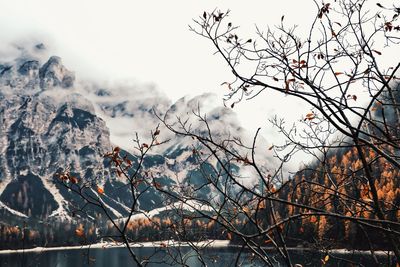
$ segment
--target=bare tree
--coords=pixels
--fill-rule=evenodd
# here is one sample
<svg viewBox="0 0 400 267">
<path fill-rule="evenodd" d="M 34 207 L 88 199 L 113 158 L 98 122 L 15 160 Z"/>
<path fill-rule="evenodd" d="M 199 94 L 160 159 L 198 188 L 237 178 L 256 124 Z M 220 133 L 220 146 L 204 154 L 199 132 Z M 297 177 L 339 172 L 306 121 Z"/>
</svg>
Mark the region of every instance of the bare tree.
<svg viewBox="0 0 400 267">
<path fill-rule="evenodd" d="M 286 182 L 282 178 L 276 183 L 277 175 L 270 177 L 264 175 L 253 156 L 249 159 L 233 153 L 226 143 L 215 143 L 210 132 L 206 138 L 194 133 L 182 122 L 178 128 L 169 127 L 178 134 L 190 135 L 203 143 L 218 160 L 222 157 L 215 152 L 220 149 L 234 158 L 252 166 L 267 189 L 267 193 L 250 190 L 257 198 L 267 201 L 272 219 L 267 229 L 261 227 L 260 233 L 268 232 L 272 226 L 302 217 L 316 216 L 332 217 L 360 225 L 367 235 L 370 230 L 376 230 L 383 234 L 390 244 L 390 248 L 400 259 L 398 211 L 398 171 L 400 166 L 399 149 L 399 96 L 396 75 L 400 66 L 398 61 L 392 67 L 381 63 L 384 51 L 397 46 L 400 40 L 398 19 L 400 8 L 394 4 L 389 6 L 378 4 L 370 9 L 368 1 L 343 1 L 319 4 L 316 0 L 316 12 L 307 36 L 297 36 L 295 27 L 286 27 L 283 16 L 277 28 L 268 28 L 265 32 L 257 27 L 257 38 L 243 38 L 236 34 L 237 27 L 227 20 L 229 12 L 205 12 L 190 30 L 210 41 L 228 65 L 233 74 L 233 82 L 226 82 L 230 91 L 223 100 L 233 108 L 236 103 L 266 94 L 271 90 L 299 99 L 310 106 L 312 111 L 304 116 L 303 127 L 286 128 L 282 119 L 275 118 L 270 121 L 287 137 L 285 144 L 274 149 L 284 165 L 298 151 L 312 154 L 318 163 L 304 168 L 310 170 L 303 179 Z M 339 174 L 333 171 L 332 160 L 333 153 L 351 151 L 360 163 Z M 316 201 L 283 200 L 270 190 L 276 187 L 290 195 L 298 196 L 295 190 L 310 190 Z M 392 170 L 397 174 L 388 177 L 395 184 L 392 188 L 397 196 L 388 200 L 379 193 L 384 183 L 382 173 L 385 168 Z M 278 233 L 276 247 L 291 265 L 290 258 L 286 250 L 283 235 Z M 274 216 L 274 202 L 294 207 L 290 213 Z M 315 172 L 320 172 L 319 177 L 324 179 L 317 179 Z M 254 156 L 254 144 L 250 150 Z M 207 123 L 198 113 L 200 119 Z"/>
<path fill-rule="evenodd" d="M 374 5 L 364 0 L 339 0 L 331 3 L 320 3 L 315 0 L 316 11 L 306 36 L 298 36 L 295 27 L 286 26 L 284 16 L 277 27 L 264 30 L 256 27 L 256 38 L 244 38 L 236 33 L 238 27 L 228 21 L 229 13 L 216 10 L 202 15 L 190 29 L 211 42 L 233 73 L 233 81 L 225 81 L 229 91 L 223 102 L 232 108 L 242 101 L 260 97 L 272 90 L 302 101 L 310 107 L 310 112 L 303 115 L 302 123 L 286 128 L 284 118 L 271 118 L 272 126 L 278 128 L 285 138 L 285 143 L 269 148 L 279 162 L 273 166 L 267 166 L 257 156 L 258 130 L 251 143 L 247 143 L 234 135 L 221 135 L 212 128 L 205 114 L 199 108 L 187 117 L 172 118 L 168 112 L 160 119 L 165 127 L 177 135 L 191 139 L 193 143 L 193 157 L 204 179 L 202 184 L 179 185 L 173 191 L 157 184 L 157 180 L 148 169 L 147 180 L 142 165 L 148 148 L 155 144 L 157 130 L 153 134 L 152 144 L 146 145 L 136 142 L 141 155 L 139 164 L 134 166 L 120 156 L 117 149 L 108 155 L 118 170 L 118 175 L 123 175 L 131 188 L 133 203 L 130 214 L 121 226 L 107 213 L 100 200 L 85 195 L 82 184 L 74 190 L 88 202 L 102 209 L 117 231 L 138 265 L 144 263 L 133 254 L 126 231 L 133 215 L 141 212 L 135 205 L 138 194 L 135 186 L 139 181 L 155 187 L 171 201 L 191 208 L 195 213 L 186 213 L 183 208 L 176 208 L 177 219 L 169 225 L 176 239 L 186 241 L 201 256 L 199 248 L 193 241 L 206 240 L 211 229 L 217 229 L 219 237 L 224 237 L 241 248 L 234 264 L 241 265 L 243 250 L 250 250 L 256 259 L 272 267 L 276 262 L 276 255 L 288 266 L 295 265 L 290 252 L 292 246 L 304 244 L 323 252 L 321 260 L 325 264 L 333 255 L 330 249 L 339 247 L 355 238 L 362 238 L 366 243 L 373 261 L 378 262 L 376 250 L 393 250 L 398 262 L 400 258 L 400 192 L 399 188 L 400 152 L 400 107 L 398 103 L 400 98 L 397 74 L 400 67 L 400 61 L 389 67 L 382 62 L 385 52 L 398 46 L 400 40 L 399 7 L 395 5 Z M 306 153 L 314 157 L 312 161 L 290 177 L 285 171 L 285 167 L 295 153 Z M 195 236 L 186 234 L 193 229 L 193 220 L 199 220 L 205 231 Z M 252 174 L 252 183 L 244 183 L 242 173 L 243 168 Z M 200 121 L 201 127 L 193 128 L 190 118 Z M 133 167 L 133 175 L 127 172 Z M 61 176 L 65 181 L 71 178 Z"/>
<path fill-rule="evenodd" d="M 84 180 L 77 177 L 68 169 L 61 171 L 55 175 L 61 184 L 80 198 L 72 212 L 74 216 L 78 215 L 75 235 L 82 239 L 82 245 L 88 245 L 88 265 L 91 260 L 90 255 L 91 243 L 102 241 L 104 247 L 123 246 L 127 248 L 135 266 L 146 266 L 150 264 L 161 264 L 173 266 L 190 266 L 186 263 L 195 257 L 202 265 L 206 265 L 203 251 L 213 242 L 206 238 L 206 230 L 210 230 L 214 225 L 200 216 L 193 222 L 197 214 L 193 213 L 188 214 L 188 210 L 202 210 L 202 204 L 198 202 L 188 202 L 174 194 L 173 190 L 187 192 L 187 189 L 178 185 L 173 188 L 163 186 L 157 179 L 152 169 L 144 166 L 150 151 L 155 147 L 165 144 L 170 140 L 159 141 L 160 128 L 157 126 L 155 130 L 150 133 L 150 142 L 144 143 L 140 141 L 138 134 L 134 140 L 134 146 L 136 158 L 116 147 L 103 156 L 109 163 L 111 171 L 111 176 L 117 176 L 122 183 L 121 187 L 127 188 L 131 199 L 128 215 L 117 218 L 106 202 L 111 192 L 106 192 L 104 187 L 99 186 L 97 179 Z M 163 215 L 154 214 L 141 208 L 139 202 L 147 198 L 146 193 L 154 188 L 162 192 L 168 192 L 165 196 Z M 88 217 L 90 222 L 95 221 L 101 232 L 95 235 L 95 239 L 89 240 L 89 232 L 94 232 L 86 228 L 83 223 Z M 152 242 L 154 249 L 150 255 L 139 255 L 135 252 L 135 248 L 142 247 L 145 241 Z M 99 217 L 93 218 L 93 211 L 95 215 L 103 214 L 104 218 Z"/>
<path fill-rule="evenodd" d="M 400 259 L 399 204 L 398 179 L 400 163 L 399 152 L 399 94 L 397 85 L 400 62 L 386 66 L 382 60 L 385 52 L 397 46 L 400 40 L 398 19 L 400 8 L 394 4 L 389 6 L 378 4 L 371 8 L 367 1 L 343 1 L 320 4 L 316 2 L 316 12 L 306 37 L 296 35 L 296 27 L 286 27 L 283 16 L 279 25 L 264 31 L 257 27 L 256 38 L 243 38 L 236 33 L 238 28 L 228 21 L 229 12 L 214 11 L 210 13 L 205 12 L 190 30 L 210 41 L 216 49 L 216 53 L 224 59 L 233 73 L 233 80 L 224 82 L 230 90 L 223 101 L 232 108 L 242 101 L 261 96 L 271 90 L 299 99 L 310 106 L 311 112 L 303 116 L 303 127 L 285 128 L 284 119 L 272 118 L 271 123 L 280 130 L 286 138 L 286 143 L 274 148 L 276 155 L 281 161 L 274 174 L 267 174 L 255 159 L 255 147 L 258 131 L 252 144 L 245 145 L 235 138 L 218 140 L 208 125 L 206 116 L 197 111 L 193 114 L 205 124 L 206 134 L 198 134 L 185 119 L 179 118 L 177 123 L 160 118 L 169 129 L 179 135 L 189 136 L 201 143 L 210 152 L 199 156 L 199 160 L 204 162 L 214 157 L 220 165 L 208 182 L 224 196 L 219 202 L 205 204 L 213 206 L 218 216 L 217 222 L 244 242 L 245 246 L 249 248 L 267 263 L 273 265 L 265 249 L 260 244 L 260 239 L 272 244 L 285 260 L 288 265 L 292 264 L 287 248 L 288 229 L 285 234 L 283 229 L 304 220 L 319 225 L 318 234 L 323 236 L 325 225 L 336 223 L 348 228 L 353 225 L 362 230 L 375 261 L 374 251 L 379 247 L 375 233 L 385 237 L 386 245 Z M 297 178 L 288 180 L 281 175 L 282 166 L 289 161 L 292 155 L 299 152 L 311 154 L 316 160 L 297 174 Z M 231 167 L 233 160 L 252 167 L 260 182 L 258 187 L 245 187 Z M 245 218 L 245 224 L 254 228 L 248 233 L 231 224 L 238 209 Z M 229 184 L 238 188 L 230 193 L 227 188 Z M 260 217 L 260 206 L 268 211 Z M 389 185 L 392 196 L 385 196 Z M 226 183 L 222 188 L 219 182 L 224 178 Z M 296 227 L 296 231 L 304 232 L 303 227 Z M 276 228 L 275 237 L 270 234 Z M 343 169 L 338 171 L 337 164 Z"/>
</svg>

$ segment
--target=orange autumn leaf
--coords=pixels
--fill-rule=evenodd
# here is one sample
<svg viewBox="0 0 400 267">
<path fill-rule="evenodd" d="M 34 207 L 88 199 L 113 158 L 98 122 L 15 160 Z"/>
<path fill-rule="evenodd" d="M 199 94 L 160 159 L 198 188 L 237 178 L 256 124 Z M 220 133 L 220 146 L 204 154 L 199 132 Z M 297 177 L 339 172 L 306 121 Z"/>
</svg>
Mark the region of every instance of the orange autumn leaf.
<svg viewBox="0 0 400 267">
<path fill-rule="evenodd" d="M 343 72 L 335 72 L 334 75 L 337 76 L 344 74 Z"/>
<path fill-rule="evenodd" d="M 304 120 L 304 121 L 309 120 L 311 121 L 312 120 L 315 118 L 315 113 L 310 113 L 306 114 L 306 116 Z"/>
<path fill-rule="evenodd" d="M 329 255 L 327 255 L 324 257 L 325 258 L 321 260 L 322 264 L 325 265 L 329 260 Z"/>
<path fill-rule="evenodd" d="M 81 237 L 85 236 L 84 235 L 84 231 L 83 227 L 80 227 L 76 229 L 75 232 L 76 236 Z"/>
<path fill-rule="evenodd" d="M 346 97 L 349 99 L 353 99 L 355 102 L 357 100 L 357 96 L 355 95 L 350 95 L 350 94 Z"/>
<path fill-rule="evenodd" d="M 311 216 L 310 218 L 310 222 L 313 223 L 317 222 L 317 217 L 315 216 Z"/>
<path fill-rule="evenodd" d="M 248 207 L 244 207 L 242 208 L 243 212 L 248 213 L 250 212 L 250 209 Z"/>
<path fill-rule="evenodd" d="M 154 182 L 154 187 L 157 189 L 162 189 L 162 185 L 160 183 L 156 182 Z"/>
<path fill-rule="evenodd" d="M 71 182 L 71 183 L 76 184 L 78 183 L 78 179 L 76 177 L 72 176 L 70 176 L 69 179 Z"/>
<path fill-rule="evenodd" d="M 69 174 L 63 173 L 57 173 L 54 175 L 60 179 L 60 180 L 65 181 L 69 180 L 70 177 Z"/>
<path fill-rule="evenodd" d="M 311 121 L 312 120 L 316 117 L 314 115 L 313 117 L 305 118 Z"/>
<path fill-rule="evenodd" d="M 311 113 L 306 114 L 306 116 L 307 118 L 315 116 L 313 115 L 315 114 L 311 112 Z"/>
<path fill-rule="evenodd" d="M 104 189 L 102 187 L 98 186 L 97 187 L 97 192 L 100 194 L 104 194 Z"/>
<path fill-rule="evenodd" d="M 125 163 L 130 166 L 132 165 L 132 161 L 131 160 L 126 157 L 128 156 L 125 156 L 124 159 Z"/>
</svg>

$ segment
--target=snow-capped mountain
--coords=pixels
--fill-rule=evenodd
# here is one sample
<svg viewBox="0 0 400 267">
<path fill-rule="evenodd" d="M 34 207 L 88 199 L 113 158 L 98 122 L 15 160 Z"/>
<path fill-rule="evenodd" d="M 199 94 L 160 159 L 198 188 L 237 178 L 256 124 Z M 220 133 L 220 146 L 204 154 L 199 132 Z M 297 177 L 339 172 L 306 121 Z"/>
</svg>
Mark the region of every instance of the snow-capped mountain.
<svg viewBox="0 0 400 267">
<path fill-rule="evenodd" d="M 173 104 L 153 87 L 133 88 L 127 90 L 124 86 L 109 88 L 91 83 L 76 81 L 75 74 L 63 65 L 61 58 L 53 56 L 45 59 L 26 53 L 11 62 L 0 63 L 0 213 L 23 218 L 44 218 L 69 219 L 79 199 L 59 183 L 55 176 L 58 171 L 68 169 L 83 181 L 89 181 L 102 186 L 105 192 L 103 199 L 105 205 L 115 217 L 126 216 L 132 201 L 128 190 L 123 181 L 113 173 L 103 155 L 117 145 L 124 149 L 124 153 L 135 162 L 132 139 L 136 130 L 146 141 L 146 133 L 150 133 L 161 122 L 153 116 L 154 109 L 162 116 L 168 114 L 167 119 L 172 120 L 178 117 L 191 119 L 192 126 L 199 131 L 205 131 L 200 121 L 192 116 L 192 111 L 200 107 L 202 113 L 207 113 L 210 127 L 216 131 L 216 138 L 234 130 L 236 135 L 244 136 L 245 131 L 239 125 L 232 110 L 212 104 L 216 97 L 206 94 L 191 99 L 183 98 Z M 160 138 L 172 140 L 156 149 L 144 162 L 144 169 L 150 169 L 161 185 L 168 189 L 176 185 L 190 185 L 195 186 L 204 183 L 204 167 L 194 163 L 193 154 L 193 141 L 181 136 L 176 136 L 161 125 Z M 141 198 L 138 206 L 145 211 L 165 206 L 165 198 L 154 188 L 149 188 Z M 197 193 L 206 196 L 212 193 L 205 187 Z M 211 174 L 214 163 L 210 162 L 207 168 Z M 41 51 L 42 45 L 35 48 Z"/>
<path fill-rule="evenodd" d="M 54 176 L 57 171 L 68 168 L 81 179 L 90 181 L 97 178 L 96 182 L 108 189 L 118 185 L 121 181 L 110 179 L 110 169 L 104 165 L 103 155 L 111 149 L 109 130 L 104 120 L 96 115 L 94 107 L 91 102 L 81 95 L 73 91 L 75 78 L 74 74 L 64 67 L 59 57 L 50 57 L 46 62 L 42 63 L 38 60 L 30 58 L 23 60 L 19 58 L 14 62 L 0 65 L 0 153 L 0 205 L 2 212 L 8 212 L 21 217 L 38 217 L 43 218 L 50 217 L 69 218 L 72 209 L 71 205 L 76 197 L 60 185 Z M 128 212 L 125 204 L 129 204 L 129 198 L 123 199 L 124 193 L 113 194 L 120 196 L 116 200 L 111 196 L 105 202 L 116 217 Z M 147 204 L 145 200 L 141 203 L 141 208 L 148 209 L 159 207 L 161 201 L 155 202 L 160 197 L 150 196 Z M 151 189 L 148 194 L 155 194 Z"/>
</svg>

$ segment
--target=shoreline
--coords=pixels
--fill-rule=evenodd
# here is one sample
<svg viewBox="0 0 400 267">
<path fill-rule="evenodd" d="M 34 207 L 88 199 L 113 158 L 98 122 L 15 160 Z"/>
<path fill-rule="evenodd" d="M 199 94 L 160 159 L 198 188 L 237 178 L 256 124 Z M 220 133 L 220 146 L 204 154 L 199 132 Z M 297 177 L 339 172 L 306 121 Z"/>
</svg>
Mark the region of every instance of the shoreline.
<svg viewBox="0 0 400 267">
<path fill-rule="evenodd" d="M 122 243 L 106 242 L 101 243 L 96 243 L 88 245 L 67 246 L 49 247 L 39 247 L 24 249 L 12 249 L 0 250 L 0 254 L 28 253 L 64 250 L 70 250 L 93 249 L 99 249 L 122 248 L 126 245 Z M 158 241 L 138 242 L 130 244 L 132 248 L 148 248 L 152 247 L 156 248 L 175 247 L 189 247 L 189 242 L 182 242 L 171 240 L 166 240 L 164 241 Z M 205 240 L 207 241 L 196 242 L 192 242 L 197 246 L 214 248 L 229 247 L 229 240 Z"/>
<path fill-rule="evenodd" d="M 103 249 L 124 248 L 125 244 L 122 243 L 106 242 L 96 243 L 88 245 L 69 246 L 47 247 L 38 247 L 26 249 L 10 249 L 0 250 L 0 255 L 8 254 L 31 253 L 39 253 L 51 251 L 72 250 L 95 249 Z M 190 247 L 189 242 L 182 242 L 171 240 L 166 240 L 162 241 L 153 241 L 132 243 L 130 248 L 155 248 L 178 247 Z M 311 248 L 293 247 L 288 247 L 287 251 L 296 251 L 300 252 L 302 251 L 315 252 L 344 255 L 346 254 L 367 255 L 371 255 L 371 251 L 367 250 L 332 249 L 325 251 L 319 251 Z M 236 244 L 230 244 L 230 240 L 206 240 L 199 242 L 193 242 L 194 245 L 204 248 L 241 248 L 241 246 Z M 373 253 L 378 256 L 394 256 L 394 252 L 390 251 L 377 250 Z M 264 249 L 271 250 L 275 250 L 275 247 L 264 247 Z"/>
</svg>

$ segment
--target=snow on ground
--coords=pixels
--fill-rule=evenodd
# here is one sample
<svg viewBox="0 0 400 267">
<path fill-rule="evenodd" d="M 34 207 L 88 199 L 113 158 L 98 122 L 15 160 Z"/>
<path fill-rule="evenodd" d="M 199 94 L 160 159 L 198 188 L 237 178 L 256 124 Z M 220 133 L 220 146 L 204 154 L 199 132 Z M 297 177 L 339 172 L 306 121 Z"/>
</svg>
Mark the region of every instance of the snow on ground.
<svg viewBox="0 0 400 267">
<path fill-rule="evenodd" d="M 135 214 L 131 217 L 131 221 L 144 218 L 151 218 L 158 215 L 162 212 L 170 210 L 184 210 L 192 212 L 194 212 L 199 210 L 204 211 L 209 211 L 209 212 L 213 211 L 213 208 L 196 201 L 192 200 L 189 200 L 184 203 L 182 202 L 176 202 L 170 205 L 152 210 L 148 212 L 142 211 L 141 213 Z M 125 217 L 118 220 L 116 221 L 125 221 L 129 218 Z"/>
<path fill-rule="evenodd" d="M 186 242 L 171 240 L 160 240 L 162 241 L 144 242 L 138 242 L 129 244 L 133 248 L 149 248 L 184 247 L 188 247 L 191 245 L 195 245 L 196 247 L 203 248 L 241 248 L 241 245 L 230 244 L 230 240 L 206 240 L 198 242 Z M 126 244 L 117 242 L 103 242 L 90 245 L 76 246 L 48 247 L 39 247 L 28 249 L 4 250 L 0 250 L 0 254 L 27 253 L 40 253 L 48 251 L 56 251 L 88 249 L 90 248 L 95 249 L 124 248 Z M 319 251 L 323 253 L 342 255 L 371 255 L 371 252 L 367 250 L 358 250 L 336 249 L 332 249 L 327 251 Z M 388 256 L 386 255 L 394 256 L 394 253 L 390 251 L 383 251 L 374 251 L 374 254 L 378 256 Z M 290 251 L 316 251 L 308 248 L 300 248 L 297 247 L 293 248 L 286 248 Z M 262 249 L 271 250 L 275 250 L 275 247 L 265 247 Z"/>
<path fill-rule="evenodd" d="M 52 213 L 48 216 L 51 217 L 57 216 L 60 218 L 67 220 L 71 220 L 71 218 L 68 214 L 64 207 L 65 200 L 59 191 L 54 183 L 50 182 L 50 177 L 45 177 L 45 179 L 41 179 L 45 188 L 50 192 L 56 202 L 58 206 L 58 208 L 57 209 L 52 211 Z"/>
<path fill-rule="evenodd" d="M 75 250 L 93 248 L 101 248 L 105 249 L 110 248 L 120 248 L 125 247 L 125 244 L 116 242 L 103 242 L 90 245 L 76 246 L 54 247 L 38 247 L 24 250 L 20 249 L 12 250 L 0 250 L 0 254 L 23 253 L 31 252 L 35 253 L 39 253 L 47 251 L 71 250 Z M 166 241 L 143 242 L 131 243 L 130 246 L 134 248 L 151 247 L 186 247 L 190 246 L 188 242 L 184 242 L 172 240 L 164 240 Z M 230 240 L 206 240 L 199 242 L 192 242 L 195 246 L 200 247 L 215 247 L 213 248 L 222 247 L 228 247 Z"/>
<path fill-rule="evenodd" d="M 126 211 L 129 212 L 130 210 L 130 208 L 123 204 L 124 203 L 119 202 L 114 199 L 110 197 L 105 194 L 104 195 L 105 197 L 112 202 L 121 207 Z M 103 187 L 104 189 L 104 186 Z"/>
<path fill-rule="evenodd" d="M 116 210 L 104 202 L 96 191 L 91 188 L 91 190 L 98 198 L 101 203 L 105 207 L 110 211 L 118 218 L 119 218 L 123 217 L 121 213 L 120 213 Z"/>
<path fill-rule="evenodd" d="M 28 218 L 28 216 L 20 212 L 10 208 L 2 202 L 0 200 L 0 209 L 4 208 L 5 209 L 11 213 L 17 216 L 21 217 Z"/>
<path fill-rule="evenodd" d="M 1 195 L 7 186 L 12 180 L 12 177 L 7 168 L 7 166 L 4 166 L 3 178 L 0 182 L 0 195 Z"/>
</svg>

